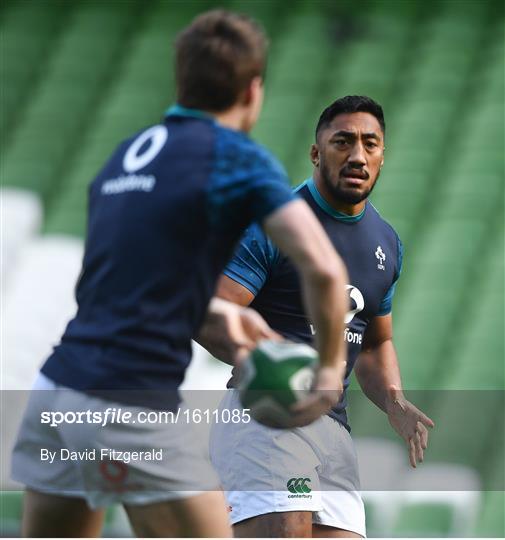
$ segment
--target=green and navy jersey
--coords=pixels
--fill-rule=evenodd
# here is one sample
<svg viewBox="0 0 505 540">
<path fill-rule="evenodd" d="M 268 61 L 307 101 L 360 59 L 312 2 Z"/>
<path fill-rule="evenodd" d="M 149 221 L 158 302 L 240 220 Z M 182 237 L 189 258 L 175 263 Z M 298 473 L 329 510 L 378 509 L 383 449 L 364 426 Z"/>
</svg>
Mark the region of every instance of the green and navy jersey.
<svg viewBox="0 0 505 540">
<path fill-rule="evenodd" d="M 390 313 L 395 286 L 400 274 L 402 261 L 402 246 L 398 236 L 392 227 L 384 221 L 371 203 L 367 202 L 363 211 L 358 216 L 347 216 L 336 211 L 326 202 L 318 191 L 312 178 L 297 188 L 298 193 L 309 205 L 317 216 L 335 248 L 342 258 L 347 268 L 350 281 L 347 285 L 350 301 L 350 309 L 345 318 L 344 339 L 348 346 L 348 360 L 344 388 L 348 388 L 350 375 L 361 349 L 366 328 L 372 318 Z M 242 285 L 255 295 L 251 306 L 261 314 L 272 328 L 289 340 L 313 344 L 315 330 L 304 309 L 298 273 L 289 259 L 281 254 L 278 249 L 255 223 L 247 230 L 232 259 L 223 273 Z M 331 414 L 348 428 L 346 412 L 346 392 Z"/>
<path fill-rule="evenodd" d="M 144 130 L 120 144 L 90 186 L 87 235 L 82 271 L 76 289 L 78 311 L 67 327 L 60 343 L 42 368 L 44 374 L 59 384 L 82 391 L 111 390 L 177 389 L 191 357 L 191 338 L 197 334 L 218 278 L 245 229 L 254 221 L 260 221 L 294 197 L 282 166 L 263 148 L 243 133 L 222 126 L 206 114 L 177 106 L 169 110 L 163 122 Z"/>
</svg>

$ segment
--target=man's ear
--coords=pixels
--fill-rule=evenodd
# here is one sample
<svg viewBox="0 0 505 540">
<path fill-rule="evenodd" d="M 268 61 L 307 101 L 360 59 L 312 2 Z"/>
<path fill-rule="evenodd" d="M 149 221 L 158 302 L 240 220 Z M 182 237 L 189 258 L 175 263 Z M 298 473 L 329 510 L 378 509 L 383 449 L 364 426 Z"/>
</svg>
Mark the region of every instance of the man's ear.
<svg viewBox="0 0 505 540">
<path fill-rule="evenodd" d="M 240 102 L 244 105 L 248 106 L 254 101 L 258 99 L 258 95 L 262 92 L 263 88 L 263 82 L 262 78 L 258 76 L 253 78 L 247 88 L 243 91 Z"/>
<path fill-rule="evenodd" d="M 317 143 L 311 145 L 310 153 L 310 157 L 311 161 L 314 166 L 315 167 L 319 167 L 320 158 L 319 155 L 319 151 Z"/>
</svg>

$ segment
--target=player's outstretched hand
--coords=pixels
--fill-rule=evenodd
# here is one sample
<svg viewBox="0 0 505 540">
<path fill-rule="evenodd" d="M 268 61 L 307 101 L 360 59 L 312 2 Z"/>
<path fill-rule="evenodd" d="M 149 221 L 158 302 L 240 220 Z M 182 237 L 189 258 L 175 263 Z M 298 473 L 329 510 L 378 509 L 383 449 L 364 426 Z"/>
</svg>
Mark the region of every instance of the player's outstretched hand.
<svg viewBox="0 0 505 540">
<path fill-rule="evenodd" d="M 203 346 L 215 357 L 231 365 L 238 365 L 256 345 L 259 340 L 266 339 L 278 340 L 282 338 L 273 331 L 259 313 L 255 310 L 215 297 L 210 302 L 206 317 L 197 340 Z"/>
<path fill-rule="evenodd" d="M 402 391 L 392 385 L 389 389 L 386 409 L 389 421 L 392 426 L 395 430 L 406 442 L 409 453 L 409 458 L 411 466 L 416 468 L 418 461 L 423 463 L 424 457 L 424 451 L 428 445 L 428 428 L 433 428 L 435 424 L 432 420 L 405 398 Z"/>
<path fill-rule="evenodd" d="M 328 413 L 332 407 L 338 403 L 343 392 L 343 378 L 341 369 L 334 367 L 320 367 L 317 372 L 312 391 L 307 398 L 302 401 L 297 402 L 291 409 L 293 414 L 293 423 L 292 427 L 301 427 L 309 424 L 313 422 L 323 415 Z"/>
</svg>

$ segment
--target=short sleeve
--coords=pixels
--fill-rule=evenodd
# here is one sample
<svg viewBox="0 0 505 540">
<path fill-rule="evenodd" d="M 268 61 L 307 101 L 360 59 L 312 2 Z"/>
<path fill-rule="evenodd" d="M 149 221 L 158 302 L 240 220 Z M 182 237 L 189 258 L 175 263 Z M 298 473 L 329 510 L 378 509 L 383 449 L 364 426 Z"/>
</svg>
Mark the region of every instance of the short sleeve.
<svg viewBox="0 0 505 540">
<path fill-rule="evenodd" d="M 386 293 L 380 305 L 378 315 L 383 316 L 389 314 L 392 310 L 392 302 L 396 287 L 398 281 L 400 276 L 403 262 L 403 246 L 398 236 L 397 237 L 397 257 L 398 255 L 397 268 L 395 274 L 394 280 L 392 284 Z"/>
<path fill-rule="evenodd" d="M 268 238 L 258 224 L 253 224 L 245 233 L 240 242 L 232 258 L 227 265 L 224 271 L 224 274 L 246 288 L 256 296 L 264 284 L 279 254 L 278 250 Z"/>
<path fill-rule="evenodd" d="M 268 215 L 295 198 L 282 165 L 263 147 L 257 144 L 244 134 L 223 128 L 217 128 L 215 164 L 210 177 L 208 203 L 210 222 L 220 230 L 228 230 L 232 227 L 246 227 L 253 222 L 261 223 Z"/>
</svg>

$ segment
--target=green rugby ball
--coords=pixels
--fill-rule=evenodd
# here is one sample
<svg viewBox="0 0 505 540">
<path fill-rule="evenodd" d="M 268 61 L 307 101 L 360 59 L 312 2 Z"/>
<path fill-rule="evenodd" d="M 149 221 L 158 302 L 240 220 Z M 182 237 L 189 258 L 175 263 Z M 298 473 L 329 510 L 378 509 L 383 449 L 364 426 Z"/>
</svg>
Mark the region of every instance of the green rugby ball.
<svg viewBox="0 0 505 540">
<path fill-rule="evenodd" d="M 315 349 L 308 345 L 286 341 L 276 341 L 264 340 L 259 342 L 257 346 L 246 359 L 241 367 L 238 386 L 241 403 L 245 409 L 249 409 L 252 417 L 258 422 L 270 427 L 279 428 L 291 427 L 293 418 L 290 409 L 292 405 L 302 400 L 309 394 L 318 362 L 318 355 Z"/>
</svg>

